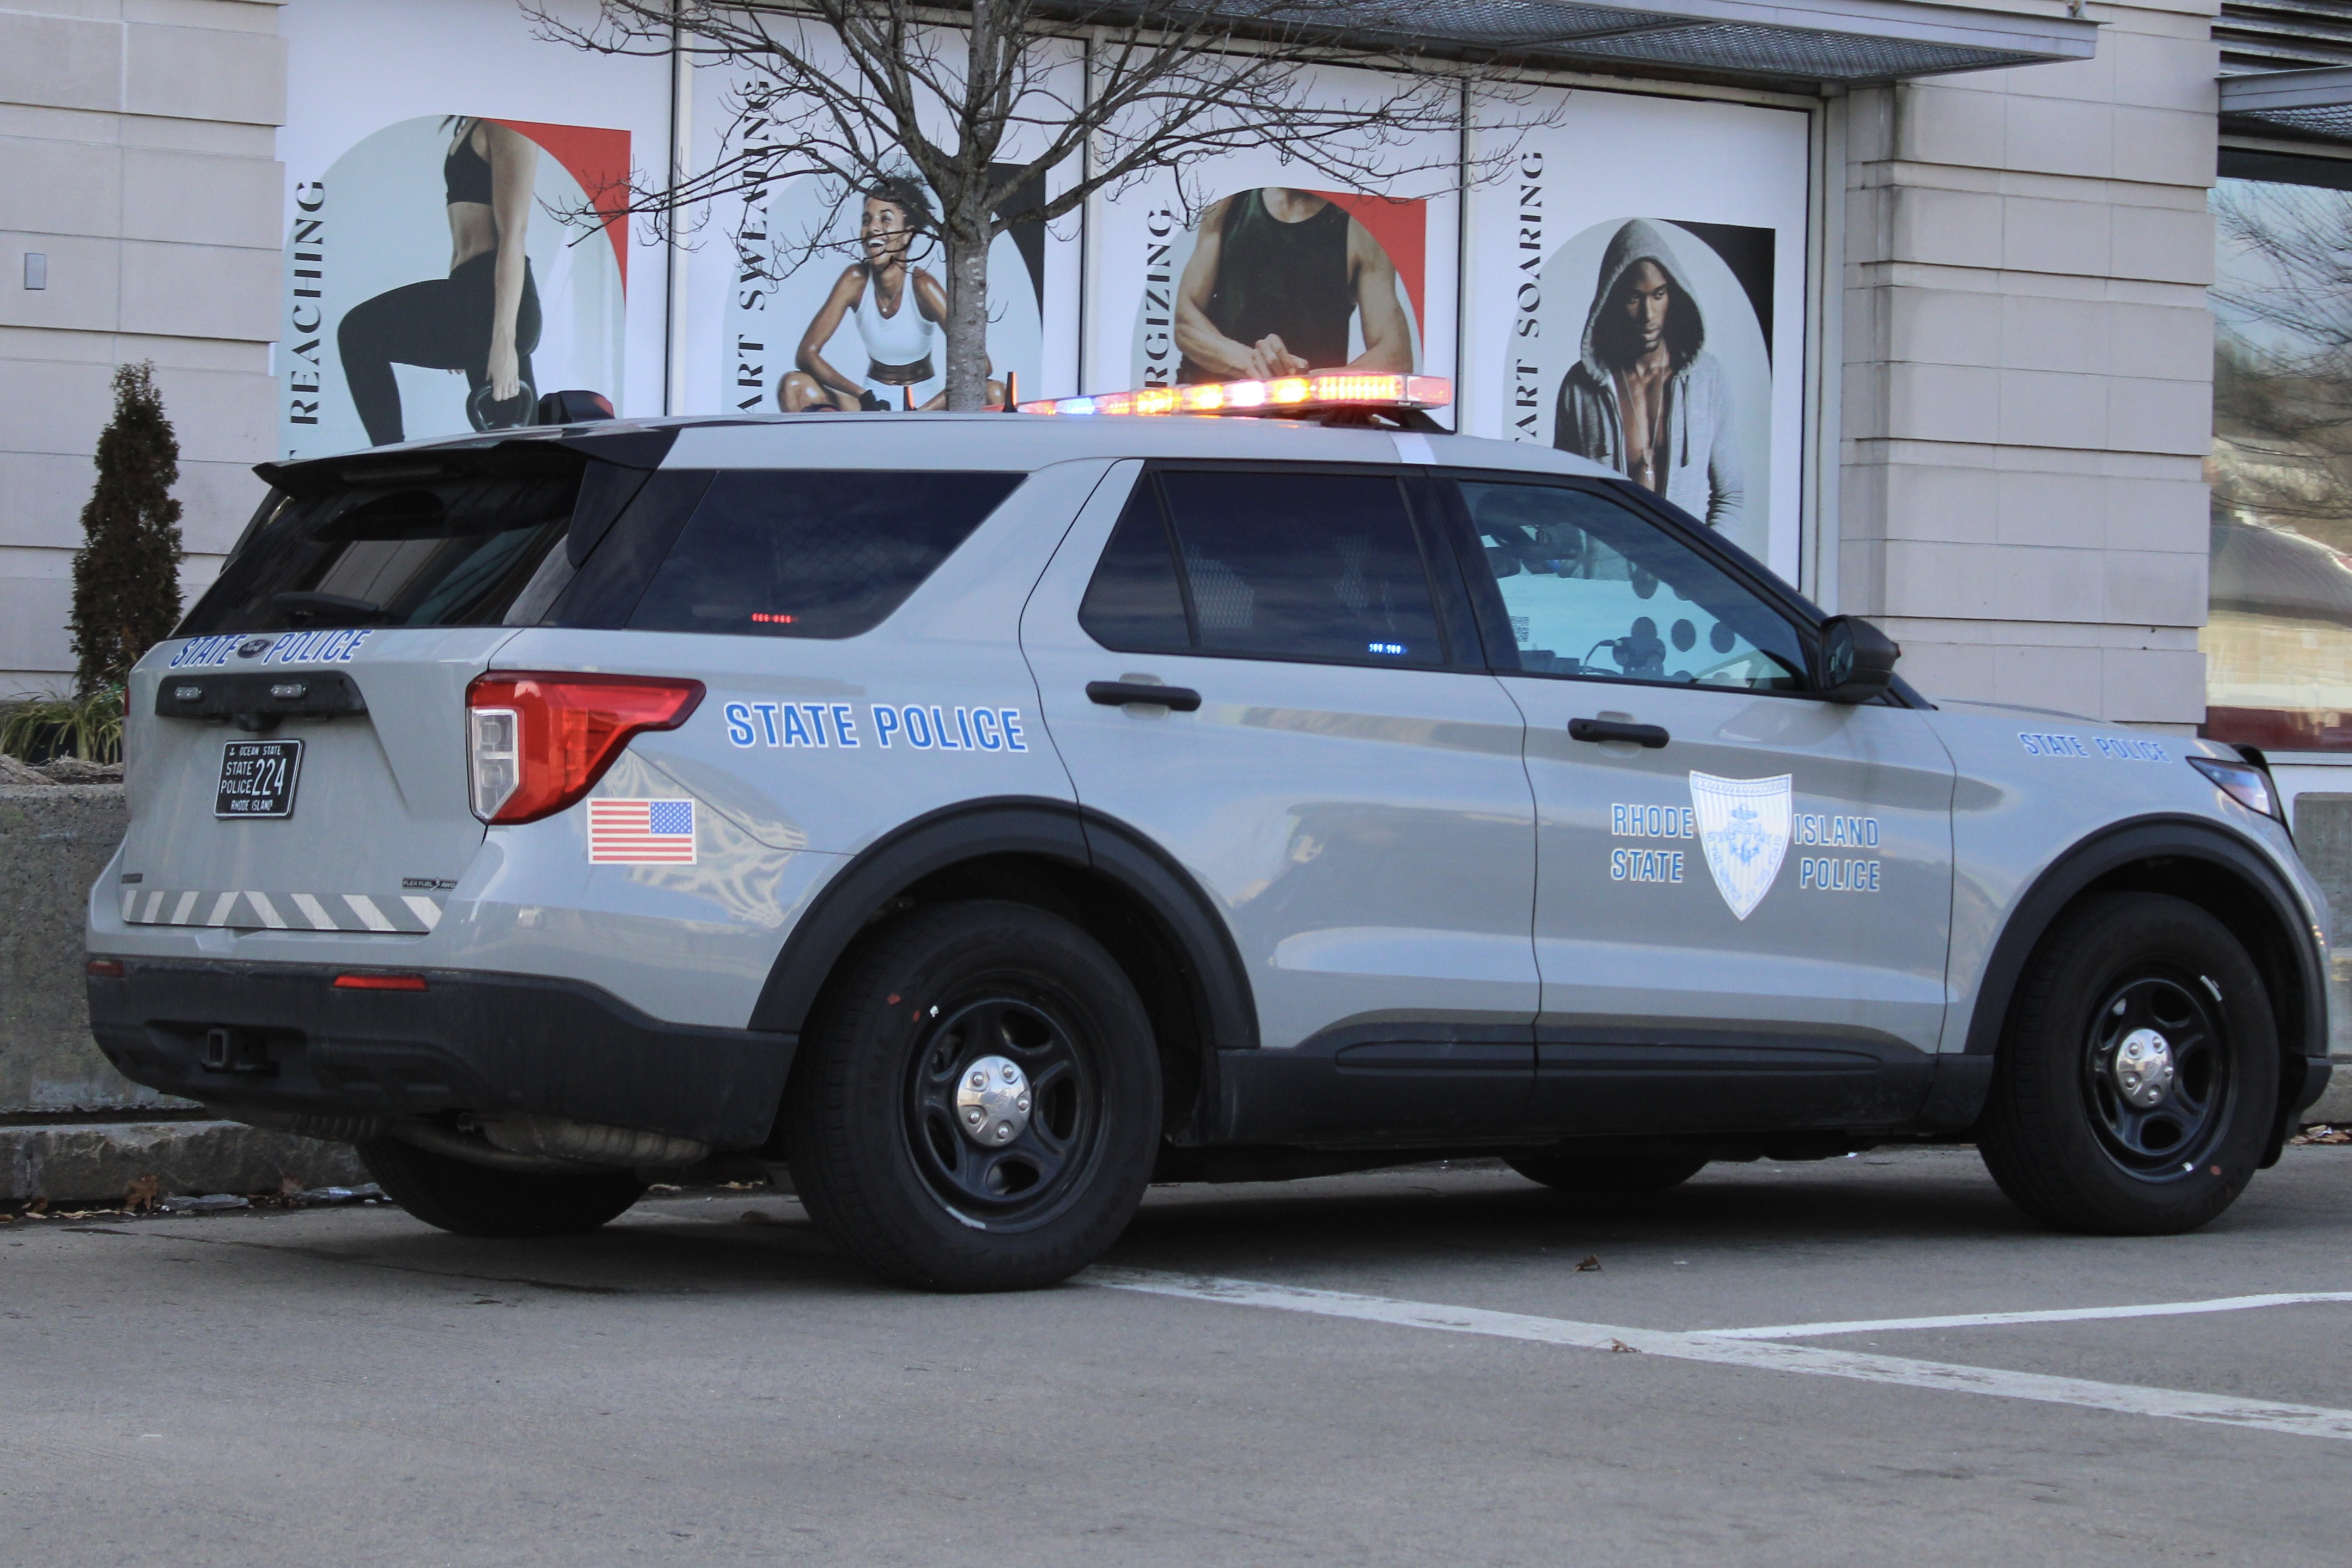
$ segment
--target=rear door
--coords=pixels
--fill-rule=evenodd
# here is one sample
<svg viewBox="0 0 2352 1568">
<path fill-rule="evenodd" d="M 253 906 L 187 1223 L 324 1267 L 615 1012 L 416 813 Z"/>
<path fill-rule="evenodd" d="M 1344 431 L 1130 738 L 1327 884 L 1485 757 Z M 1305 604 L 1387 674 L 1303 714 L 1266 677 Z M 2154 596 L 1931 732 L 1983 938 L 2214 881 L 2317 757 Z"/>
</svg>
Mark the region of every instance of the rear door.
<svg viewBox="0 0 2352 1568">
<path fill-rule="evenodd" d="M 1239 1139 L 1472 1134 L 1507 1129 L 1524 1108 L 1538 983 L 1529 940 L 1534 827 L 1517 712 L 1481 665 L 1459 582 L 1416 480 L 1395 469 L 1131 463 L 1102 486 L 1041 580 L 1023 621 L 1023 643 L 1039 684 L 1042 711 L 1084 806 L 1129 826 L 1181 863 L 1223 914 L 1255 990 L 1261 1050 L 1225 1061 Z"/>
<path fill-rule="evenodd" d="M 499 646 L 545 609 L 571 569 L 564 542 L 586 483 L 592 506 L 617 506 L 644 476 L 551 445 L 513 453 L 410 454 L 355 460 L 344 477 L 309 464 L 293 491 L 274 496 L 220 578 L 187 618 L 183 638 L 158 647 L 134 673 L 128 695 L 127 780 L 133 811 L 121 865 L 122 916 L 131 924 L 415 934 L 431 931 L 485 832 L 468 806 L 463 694 Z"/>
<path fill-rule="evenodd" d="M 1808 631 L 1764 583 L 1599 486 L 1498 479 L 1458 482 L 1474 591 L 1484 600 L 1501 681 L 1528 717 L 1527 763 L 1538 799 L 1539 873 L 1534 936 L 1543 984 L 1534 1124 L 1548 1131 L 1611 1132 L 1860 1124 L 1901 1119 L 1917 1107 L 1940 1037 L 1950 913 L 1952 762 L 1919 714 L 1898 706 L 1833 705 L 1809 695 Z"/>
</svg>

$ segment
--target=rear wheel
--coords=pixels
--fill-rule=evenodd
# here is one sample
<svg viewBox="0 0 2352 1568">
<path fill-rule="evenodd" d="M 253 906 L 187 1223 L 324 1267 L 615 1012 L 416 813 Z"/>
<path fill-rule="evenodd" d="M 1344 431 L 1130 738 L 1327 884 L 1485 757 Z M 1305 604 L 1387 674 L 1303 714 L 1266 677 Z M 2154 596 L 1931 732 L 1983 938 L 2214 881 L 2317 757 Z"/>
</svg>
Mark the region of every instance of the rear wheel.
<svg viewBox="0 0 2352 1568">
<path fill-rule="evenodd" d="M 1024 1290 L 1058 1281 L 1093 1260 L 1115 1240 L 1142 1199 L 1160 1137 L 1160 1082 L 1149 1020 L 1129 980 L 1101 946 L 1067 921 L 1024 904 L 977 900 L 918 910 L 883 926 L 851 955 L 829 984 L 803 1041 L 785 1110 L 791 1161 L 803 1202 L 842 1249 L 877 1274 L 905 1284 L 946 1291 Z"/>
<path fill-rule="evenodd" d="M 1537 1156 L 1509 1159 L 1511 1168 L 1529 1179 L 1563 1192 L 1628 1195 L 1664 1191 L 1689 1180 L 1709 1162 L 1704 1158 L 1689 1156 L 1662 1156 L 1619 1158 L 1576 1158 L 1559 1156 Z"/>
<path fill-rule="evenodd" d="M 2186 901 L 2157 894 L 2105 894 L 2081 904 L 2051 931 L 2021 977 L 1978 1138 L 1983 1160 L 2005 1193 L 2031 1216 L 2058 1228 L 2112 1235 L 2170 1234 L 2198 1228 L 2229 1207 L 2258 1167 L 2276 1107 L 2281 1045 L 2262 977 L 2242 945 L 2217 918 Z"/>
<path fill-rule="evenodd" d="M 432 1226 L 461 1235 L 506 1238 L 549 1237 L 593 1232 L 626 1210 L 644 1194 L 647 1186 L 628 1172 L 584 1169 L 578 1175 L 516 1172 L 473 1165 L 389 1138 L 358 1145 L 362 1163 L 386 1194 L 408 1213 Z"/>
</svg>

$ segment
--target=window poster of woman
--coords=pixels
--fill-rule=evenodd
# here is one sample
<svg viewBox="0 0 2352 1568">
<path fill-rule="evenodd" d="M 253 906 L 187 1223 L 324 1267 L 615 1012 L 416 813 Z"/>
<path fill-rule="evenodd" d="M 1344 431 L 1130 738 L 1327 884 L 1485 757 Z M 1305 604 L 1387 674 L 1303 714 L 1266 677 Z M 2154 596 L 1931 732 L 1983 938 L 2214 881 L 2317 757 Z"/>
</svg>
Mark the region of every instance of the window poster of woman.
<svg viewBox="0 0 2352 1568">
<path fill-rule="evenodd" d="M 855 183 L 809 174 L 747 193 L 731 219 L 730 240 L 738 264 L 728 315 L 725 406 L 744 412 L 860 412 L 944 408 L 947 368 L 945 264 L 933 193 L 907 169 L 883 168 Z M 1045 225 L 1018 224 L 994 240 L 989 256 L 989 396 L 1001 404 L 1010 375 L 1024 397 L 1038 388 L 1043 334 Z"/>
<path fill-rule="evenodd" d="M 573 216 L 619 190 L 628 175 L 628 132 L 450 113 L 402 120 L 361 139 L 315 179 L 297 183 L 287 257 L 287 325 L 278 361 L 287 386 L 281 426 L 286 455 L 298 457 L 422 437 L 528 424 L 541 392 L 585 388 L 619 401 L 623 366 L 626 233 L 617 214 L 600 223 Z"/>
</svg>

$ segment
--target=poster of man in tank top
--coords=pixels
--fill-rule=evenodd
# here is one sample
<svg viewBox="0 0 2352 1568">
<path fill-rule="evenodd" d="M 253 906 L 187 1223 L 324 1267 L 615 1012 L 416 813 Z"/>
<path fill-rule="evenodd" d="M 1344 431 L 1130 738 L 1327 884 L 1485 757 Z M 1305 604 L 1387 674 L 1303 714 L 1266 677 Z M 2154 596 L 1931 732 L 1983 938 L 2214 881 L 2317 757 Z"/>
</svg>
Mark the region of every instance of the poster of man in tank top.
<svg viewBox="0 0 2352 1568">
<path fill-rule="evenodd" d="M 451 113 L 404 118 L 362 137 L 318 169 L 295 173 L 285 262 L 283 337 L 279 349 L 281 452 L 294 458 L 435 435 L 511 428 L 532 423 L 540 392 L 582 388 L 620 400 L 629 243 L 618 193 L 629 177 L 629 131 Z"/>
<path fill-rule="evenodd" d="M 1149 173 L 1097 195 L 1086 212 L 1087 309 L 1080 384 L 1088 392 L 1267 378 L 1347 368 L 1454 376 L 1461 250 L 1458 130 L 1402 129 L 1348 146 L 1339 176 L 1269 149 L 1235 152 Z M 1363 104 L 1395 89 L 1379 74 L 1334 68 L 1313 72 L 1306 91 L 1336 104 Z"/>
<path fill-rule="evenodd" d="M 1087 387 L 1106 389 L 1268 378 L 1343 368 L 1452 374 L 1458 200 L 1274 185 L 1241 185 L 1202 204 L 1188 225 L 1172 181 L 1099 204 L 1090 216 L 1090 266 L 1095 273 Z"/>
<path fill-rule="evenodd" d="M 1173 330 L 1179 383 L 1276 378 L 1328 369 L 1408 371 L 1417 368 L 1414 319 L 1419 314 L 1424 204 L 1287 187 L 1243 189 L 1211 204 L 1193 230 L 1176 288 Z M 1150 321 L 1148 306 L 1138 324 L 1138 354 L 1144 351 Z M 1381 238 L 1383 234 L 1406 255 L 1402 269 Z"/>
<path fill-rule="evenodd" d="M 1523 137 L 1510 178 L 1475 191 L 1472 200 L 1472 270 L 1464 302 L 1472 345 L 1462 396 L 1469 432 L 1554 447 L 1600 464 L 1673 503 L 1794 580 L 1800 569 L 1809 129 L 1802 114 L 1748 106 L 1580 90 L 1563 96 L 1559 120 Z"/>
</svg>

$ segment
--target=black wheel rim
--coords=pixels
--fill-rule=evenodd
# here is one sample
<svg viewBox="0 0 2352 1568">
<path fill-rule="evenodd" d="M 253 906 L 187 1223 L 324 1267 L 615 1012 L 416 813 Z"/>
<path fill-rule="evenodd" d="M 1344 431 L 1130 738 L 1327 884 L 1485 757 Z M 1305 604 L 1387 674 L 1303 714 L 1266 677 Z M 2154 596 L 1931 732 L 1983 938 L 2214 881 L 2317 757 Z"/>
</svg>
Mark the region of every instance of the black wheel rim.
<svg viewBox="0 0 2352 1568">
<path fill-rule="evenodd" d="M 1103 1117 L 1100 1077 L 1068 1009 L 1048 997 L 1000 990 L 939 1007 L 911 1057 L 905 1103 L 908 1150 L 924 1184 L 961 1219 L 992 1229 L 1020 1228 L 1050 1218 L 1082 1186 L 1097 1151 Z M 1002 1141 L 977 1135 L 967 1124 L 972 1107 L 958 1099 L 981 1063 L 1009 1062 L 1017 1068 L 1029 1093 L 1016 1133 Z M 993 1134 L 1002 1121 L 982 1129 Z"/>
<path fill-rule="evenodd" d="M 2177 1180 L 2189 1176 L 2210 1152 L 2223 1129 L 2233 1087 L 2230 1043 L 2216 999 L 2204 977 L 2147 973 L 2113 987 L 2089 1028 L 2082 1066 L 2082 1085 L 2093 1129 L 2107 1158 L 2126 1172 L 2147 1182 Z M 2145 1080 L 2133 1093 L 2130 1074 L 2117 1066 L 2137 1040 L 2143 1060 L 2150 1051 L 2149 1036 L 2159 1041 L 2171 1072 L 2161 1092 L 2153 1095 Z"/>
</svg>

